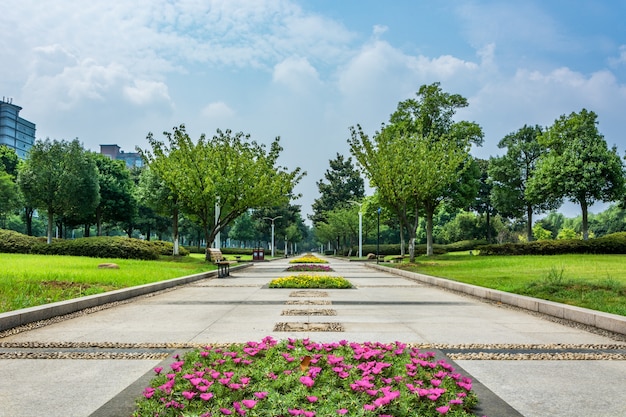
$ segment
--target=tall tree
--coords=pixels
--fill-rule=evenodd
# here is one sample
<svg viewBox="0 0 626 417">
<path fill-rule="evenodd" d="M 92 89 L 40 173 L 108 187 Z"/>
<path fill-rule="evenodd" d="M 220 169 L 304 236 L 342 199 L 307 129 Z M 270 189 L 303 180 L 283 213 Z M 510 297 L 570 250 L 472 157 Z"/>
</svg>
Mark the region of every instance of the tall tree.
<svg viewBox="0 0 626 417">
<path fill-rule="evenodd" d="M 501 215 L 508 218 L 526 218 L 526 235 L 529 242 L 533 239 L 533 214 L 539 214 L 549 210 L 556 209 L 561 203 L 560 198 L 546 198 L 525 193 L 530 181 L 535 173 L 539 159 L 547 152 L 546 146 L 538 141 L 543 132 L 540 126 L 529 126 L 525 125 L 519 130 L 504 137 L 497 145 L 501 149 L 506 148 L 506 153 L 502 156 L 490 158 L 488 172 L 493 185 L 491 196 L 493 204 Z"/>
<path fill-rule="evenodd" d="M 20 170 L 18 176 L 18 183 L 26 201 L 30 202 L 33 206 L 46 212 L 48 217 L 47 241 L 51 244 L 53 233 L 54 215 L 78 218 L 86 218 L 94 211 L 99 201 L 99 188 L 95 163 L 77 139 L 70 142 L 46 139 L 45 141 L 37 141 L 30 150 L 28 158 Z"/>
<path fill-rule="evenodd" d="M 132 223 L 132 219 L 137 215 L 137 203 L 134 193 L 134 183 L 124 161 L 111 159 L 106 156 L 98 154 L 93 154 L 98 171 L 98 177 L 100 192 L 100 201 L 95 211 L 95 220 L 98 236 L 102 236 L 102 222 L 119 222 L 125 225 Z"/>
<path fill-rule="evenodd" d="M 138 149 L 149 165 L 171 190 L 176 197 L 183 212 L 197 220 L 202 225 L 208 245 L 212 243 L 219 232 L 248 209 L 279 205 L 293 197 L 293 189 L 303 175 L 299 167 L 290 172 L 276 164 L 282 150 L 277 137 L 272 143 L 268 151 L 264 145 L 251 141 L 249 135 L 218 130 L 216 135 L 209 140 L 203 134 L 195 144 L 186 132 L 183 124 L 171 132 L 163 132 L 168 143 L 155 139 L 151 133 L 148 138 L 152 151 Z"/>
<path fill-rule="evenodd" d="M 487 241 L 491 243 L 493 239 L 492 234 L 491 217 L 498 213 L 492 201 L 492 195 L 493 183 L 490 179 L 488 172 L 489 164 L 488 160 L 476 158 L 474 161 L 479 173 L 478 182 L 478 191 L 475 199 L 469 206 L 469 208 L 475 210 L 480 215 L 485 217 L 485 236 Z"/>
<path fill-rule="evenodd" d="M 18 177 L 17 176 L 19 163 L 19 159 L 15 150 L 3 144 L 0 144 L 0 171 L 4 171 L 3 170 L 14 178 Z"/>
<path fill-rule="evenodd" d="M 549 198 L 557 199 L 564 198 L 580 205 L 582 216 L 582 229 L 583 239 L 588 239 L 588 208 L 597 201 L 608 202 L 620 200 L 624 193 L 624 165 L 615 147 L 609 149 L 606 142 L 597 127 L 597 116 L 594 112 L 583 109 L 578 113 L 573 112 L 568 116 L 563 115 L 539 138 L 539 142 L 548 149 L 547 153 L 539 160 L 536 173 L 531 179 L 526 194 L 533 201 Z"/>
<path fill-rule="evenodd" d="M 317 182 L 320 197 L 313 202 L 312 207 L 314 214 L 310 217 L 314 224 L 326 220 L 326 212 L 339 208 L 348 206 L 351 201 L 359 201 L 365 196 L 364 181 L 360 174 L 353 164 L 351 156 L 346 159 L 343 155 L 337 153 L 336 158 L 329 161 L 330 167 L 326 171 L 325 175 L 326 183 L 322 180 Z"/>
<path fill-rule="evenodd" d="M 368 138 L 359 127 L 351 130 L 350 148 L 357 161 L 363 166 L 370 180 L 387 204 L 399 217 L 401 224 L 408 231 L 410 260 L 415 258 L 415 240 L 419 211 L 424 210 L 427 223 L 427 255 L 433 255 L 433 241 L 432 233 L 434 212 L 445 199 L 452 197 L 451 192 L 472 160 L 469 152 L 472 144 L 482 144 L 482 130 L 477 124 L 464 121 L 454 122 L 453 117 L 457 109 L 468 106 L 467 100 L 463 96 L 443 92 L 438 83 L 420 86 L 416 99 L 410 99 L 399 103 L 397 110 L 391 115 L 390 124 L 382 127 L 381 131 L 376 133 L 373 141 Z"/>
</svg>

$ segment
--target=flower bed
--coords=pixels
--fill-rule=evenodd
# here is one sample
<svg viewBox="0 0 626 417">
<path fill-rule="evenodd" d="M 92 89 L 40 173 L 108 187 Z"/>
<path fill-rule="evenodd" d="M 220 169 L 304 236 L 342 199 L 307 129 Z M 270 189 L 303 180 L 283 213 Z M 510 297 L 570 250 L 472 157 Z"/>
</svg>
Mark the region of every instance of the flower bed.
<svg viewBox="0 0 626 417">
<path fill-rule="evenodd" d="M 269 288 L 326 288 L 324 289 L 332 288 L 339 289 L 352 288 L 351 283 L 344 278 L 339 276 L 321 275 L 314 275 L 298 274 L 274 279 L 269 284 Z"/>
<path fill-rule="evenodd" d="M 433 352 L 423 352 L 399 342 L 391 344 L 372 343 L 358 344 L 345 341 L 325 344 L 313 343 L 307 339 L 301 340 L 288 339 L 279 343 L 268 336 L 261 341 L 223 347 L 210 347 L 190 352 L 170 365 L 170 369 L 155 368 L 156 376 L 138 401 L 133 417 L 157 416 L 161 417 L 174 416 L 217 417 L 230 415 L 279 417 L 300 416 L 355 416 L 398 417 L 413 416 L 432 417 L 445 415 L 457 417 L 473 417 L 470 410 L 478 401 L 472 390 L 472 380 L 454 372 L 453 366 L 442 360 L 436 360 Z"/>
<path fill-rule="evenodd" d="M 316 264 L 323 263 L 328 263 L 327 261 L 316 256 L 311 254 L 307 254 L 302 256 L 301 257 L 290 260 L 290 263 L 294 264 L 295 263 L 318 263 Z"/>
<path fill-rule="evenodd" d="M 291 272 L 331 272 L 334 270 L 330 266 L 321 264 L 296 264 L 298 265 L 293 265 L 287 268 L 286 271 Z"/>
</svg>

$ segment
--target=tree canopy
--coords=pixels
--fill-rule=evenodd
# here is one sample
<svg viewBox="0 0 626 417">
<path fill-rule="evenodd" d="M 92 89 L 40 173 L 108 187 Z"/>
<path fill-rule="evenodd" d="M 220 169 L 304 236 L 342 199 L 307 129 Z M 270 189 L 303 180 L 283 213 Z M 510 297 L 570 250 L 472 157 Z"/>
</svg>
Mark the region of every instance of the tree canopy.
<svg viewBox="0 0 626 417">
<path fill-rule="evenodd" d="M 583 239 L 588 239 L 588 207 L 597 201 L 608 202 L 620 200 L 624 193 L 624 165 L 615 147 L 609 149 L 606 142 L 597 127 L 597 116 L 594 112 L 583 109 L 578 113 L 572 112 L 569 116 L 563 115 L 539 137 L 540 144 L 546 147 L 547 153 L 538 161 L 536 173 L 530 180 L 526 195 L 532 201 L 549 198 L 554 200 L 565 199 L 580 205 L 582 214 L 582 229 Z"/>
<path fill-rule="evenodd" d="M 208 245 L 212 243 L 219 232 L 248 209 L 280 205 L 294 197 L 293 189 L 304 175 L 299 168 L 291 171 L 277 165 L 277 160 L 282 150 L 277 137 L 272 143 L 269 150 L 263 145 L 251 140 L 249 135 L 218 130 L 216 135 L 209 139 L 203 134 L 195 144 L 186 132 L 185 126 L 181 125 L 170 132 L 163 132 L 168 143 L 155 139 L 151 133 L 147 138 L 152 150 L 139 150 L 149 166 L 173 193 L 180 205 L 180 210 L 197 221 L 202 225 Z"/>
</svg>

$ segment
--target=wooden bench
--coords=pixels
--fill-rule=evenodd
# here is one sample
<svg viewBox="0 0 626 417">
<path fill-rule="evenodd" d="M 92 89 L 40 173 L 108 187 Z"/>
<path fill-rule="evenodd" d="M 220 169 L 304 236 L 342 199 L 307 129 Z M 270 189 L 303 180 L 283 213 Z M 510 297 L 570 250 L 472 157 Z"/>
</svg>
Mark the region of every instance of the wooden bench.
<svg viewBox="0 0 626 417">
<path fill-rule="evenodd" d="M 230 275 L 230 266 L 231 262 L 226 260 L 223 255 L 220 249 L 212 248 L 207 248 L 207 252 L 209 253 L 211 261 L 218 266 L 218 278 L 226 277 Z"/>
</svg>

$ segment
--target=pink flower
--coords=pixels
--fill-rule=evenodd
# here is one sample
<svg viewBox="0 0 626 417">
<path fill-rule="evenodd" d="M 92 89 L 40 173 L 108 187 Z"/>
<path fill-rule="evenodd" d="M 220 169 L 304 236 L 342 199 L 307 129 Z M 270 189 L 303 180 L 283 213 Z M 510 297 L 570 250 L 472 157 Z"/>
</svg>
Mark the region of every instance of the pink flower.
<svg viewBox="0 0 626 417">
<path fill-rule="evenodd" d="M 368 411 L 372 411 L 376 409 L 376 406 L 371 404 L 367 404 L 363 405 L 364 410 Z"/>
<path fill-rule="evenodd" d="M 318 397 L 314 396 L 308 396 L 306 397 L 309 402 L 313 403 L 317 401 L 318 399 Z"/>
<path fill-rule="evenodd" d="M 300 382 L 306 386 L 310 388 L 314 385 L 314 381 L 311 377 L 307 376 L 302 376 L 304 377 L 300 377 Z"/>
<path fill-rule="evenodd" d="M 241 402 L 243 405 L 244 406 L 251 409 L 252 408 L 257 404 L 257 401 L 248 399 L 246 400 L 242 400 Z"/>
<path fill-rule="evenodd" d="M 182 394 L 186 399 L 191 400 L 196 394 L 195 392 L 183 391 Z"/>
<path fill-rule="evenodd" d="M 214 394 L 210 392 L 208 393 L 203 393 L 199 396 L 202 400 L 207 401 L 213 398 Z"/>
<path fill-rule="evenodd" d="M 315 411 L 304 411 L 303 413 L 305 417 L 315 417 L 316 413 Z"/>
<path fill-rule="evenodd" d="M 224 408 L 220 408 L 220 412 L 224 415 L 231 415 L 232 413 L 232 411 L 228 409 Z"/>
<path fill-rule="evenodd" d="M 267 397 L 268 393 L 269 392 L 257 392 L 253 395 L 259 399 L 263 399 Z"/>
<path fill-rule="evenodd" d="M 289 409 L 288 411 L 290 415 L 294 416 L 299 415 L 300 415 L 304 412 L 302 410 L 296 409 Z"/>
<path fill-rule="evenodd" d="M 149 399 L 154 395 L 155 389 L 150 387 L 146 387 L 148 388 L 145 388 L 143 394 L 145 398 Z"/>
<path fill-rule="evenodd" d="M 346 409 L 339 409 L 335 412 L 337 412 L 337 414 L 344 415 L 348 413 L 348 410 Z"/>
<path fill-rule="evenodd" d="M 444 406 L 436 408 L 436 411 L 440 413 L 441 414 L 445 414 L 449 411 L 450 407 L 448 406 Z"/>
<path fill-rule="evenodd" d="M 157 375 L 161 373 L 163 369 L 163 367 L 157 367 L 153 369 L 155 370 L 154 371 Z"/>
</svg>

